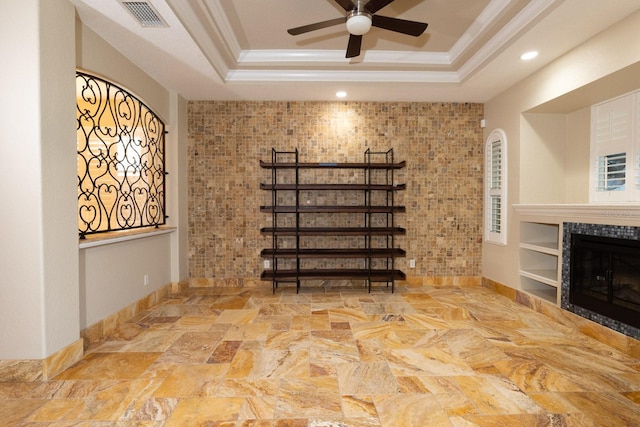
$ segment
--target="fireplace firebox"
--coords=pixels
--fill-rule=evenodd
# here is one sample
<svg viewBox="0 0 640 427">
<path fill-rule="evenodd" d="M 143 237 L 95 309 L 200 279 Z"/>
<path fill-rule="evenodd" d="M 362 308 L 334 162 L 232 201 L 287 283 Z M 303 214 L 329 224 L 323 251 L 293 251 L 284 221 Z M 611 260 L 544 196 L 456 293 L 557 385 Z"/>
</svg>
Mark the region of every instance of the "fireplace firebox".
<svg viewBox="0 0 640 427">
<path fill-rule="evenodd" d="M 601 236 L 588 235 L 572 233 L 571 242 L 569 300 L 571 304 L 575 305 L 636 328 L 640 328 L 640 241 L 629 239 Z"/>
<path fill-rule="evenodd" d="M 599 224 L 564 222 L 562 234 L 562 262 L 561 307 L 580 316 L 636 339 L 640 339 L 640 227 L 625 225 Z"/>
</svg>

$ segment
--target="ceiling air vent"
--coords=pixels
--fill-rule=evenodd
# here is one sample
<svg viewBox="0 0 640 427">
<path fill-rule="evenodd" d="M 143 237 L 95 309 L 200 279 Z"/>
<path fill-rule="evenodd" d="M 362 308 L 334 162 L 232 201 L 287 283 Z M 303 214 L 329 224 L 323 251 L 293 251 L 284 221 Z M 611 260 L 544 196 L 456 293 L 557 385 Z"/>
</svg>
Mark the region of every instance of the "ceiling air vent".
<svg viewBox="0 0 640 427">
<path fill-rule="evenodd" d="M 158 12 L 154 9 L 152 5 L 147 2 L 137 2 L 121 1 L 122 5 L 136 18 L 143 27 L 168 27 L 167 23 L 162 19 Z"/>
</svg>

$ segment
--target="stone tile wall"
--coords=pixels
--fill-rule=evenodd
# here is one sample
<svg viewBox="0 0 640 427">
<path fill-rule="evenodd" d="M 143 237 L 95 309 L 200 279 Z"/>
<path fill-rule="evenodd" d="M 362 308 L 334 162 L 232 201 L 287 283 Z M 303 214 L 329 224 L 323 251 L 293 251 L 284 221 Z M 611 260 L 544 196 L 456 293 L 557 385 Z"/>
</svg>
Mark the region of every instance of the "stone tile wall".
<svg viewBox="0 0 640 427">
<path fill-rule="evenodd" d="M 271 215 L 259 212 L 259 206 L 271 204 L 271 193 L 258 189 L 261 182 L 270 182 L 270 171 L 259 168 L 259 160 L 270 161 L 272 148 L 282 151 L 299 149 L 301 162 L 344 162 L 363 161 L 364 150 L 385 151 L 393 147 L 396 161 L 407 160 L 407 167 L 396 173 L 396 183 L 406 183 L 407 189 L 396 194 L 396 204 L 407 206 L 407 213 L 398 215 L 397 224 L 407 229 L 407 236 L 399 237 L 399 246 L 407 250 L 407 258 L 396 261 L 409 277 L 480 276 L 482 227 L 483 137 L 479 123 L 484 114 L 482 104 L 453 103 L 315 102 L 234 102 L 192 101 L 188 106 L 189 208 L 189 266 L 191 279 L 220 279 L 256 281 L 262 269 L 260 250 L 271 245 L 270 238 L 259 233 L 259 228 L 270 225 Z M 331 176 L 341 182 L 362 180 L 358 174 Z M 416 268 L 409 270 L 408 265 L 411 258 L 416 259 Z M 309 194 L 310 203 L 323 196 Z"/>
</svg>

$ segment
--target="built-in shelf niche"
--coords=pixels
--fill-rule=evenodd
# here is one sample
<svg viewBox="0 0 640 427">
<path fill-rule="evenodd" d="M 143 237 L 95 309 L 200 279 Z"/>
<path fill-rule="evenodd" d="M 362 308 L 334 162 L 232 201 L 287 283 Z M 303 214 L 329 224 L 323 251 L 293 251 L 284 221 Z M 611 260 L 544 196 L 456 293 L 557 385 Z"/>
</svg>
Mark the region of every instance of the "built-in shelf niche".
<svg viewBox="0 0 640 427">
<path fill-rule="evenodd" d="M 561 255 L 560 244 L 560 225 L 551 223 L 528 222 L 524 221 L 520 225 L 520 244 L 519 253 L 520 267 L 519 271 L 520 279 L 520 289 L 531 294 L 555 304 L 559 304 L 560 274 L 559 276 Z"/>
<path fill-rule="evenodd" d="M 535 279 L 530 278 L 525 276 L 520 276 L 520 284 L 521 290 L 539 298 L 553 303 L 557 304 L 556 300 L 558 299 L 558 288 L 547 285 Z"/>
</svg>

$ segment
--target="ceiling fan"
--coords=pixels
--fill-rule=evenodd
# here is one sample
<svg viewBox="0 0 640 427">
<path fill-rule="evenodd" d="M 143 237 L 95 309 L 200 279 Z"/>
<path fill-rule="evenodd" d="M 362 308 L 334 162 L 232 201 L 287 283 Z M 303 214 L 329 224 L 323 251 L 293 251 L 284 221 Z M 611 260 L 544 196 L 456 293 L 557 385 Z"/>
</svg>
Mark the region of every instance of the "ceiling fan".
<svg viewBox="0 0 640 427">
<path fill-rule="evenodd" d="M 368 32 L 372 26 L 417 37 L 421 35 L 426 29 L 428 24 L 424 23 L 377 15 L 376 12 L 393 2 L 395 0 L 335 0 L 347 13 L 346 17 L 337 18 L 290 29 L 286 31 L 292 35 L 297 35 L 324 28 L 340 24 L 346 22 L 347 31 L 350 35 L 345 58 L 352 58 L 360 55 L 362 39 L 362 36 Z"/>
</svg>

